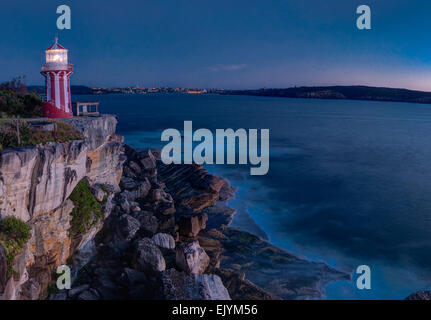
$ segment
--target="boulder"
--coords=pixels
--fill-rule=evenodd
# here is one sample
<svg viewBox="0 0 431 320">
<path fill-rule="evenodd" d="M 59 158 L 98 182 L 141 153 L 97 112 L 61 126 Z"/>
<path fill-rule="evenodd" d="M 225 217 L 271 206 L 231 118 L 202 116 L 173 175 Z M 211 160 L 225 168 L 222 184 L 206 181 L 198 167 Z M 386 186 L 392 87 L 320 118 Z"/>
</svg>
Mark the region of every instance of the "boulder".
<svg viewBox="0 0 431 320">
<path fill-rule="evenodd" d="M 121 177 L 120 186 L 121 188 L 126 190 L 130 190 L 136 188 L 138 184 L 136 180 L 133 179 L 128 177 L 123 176 Z"/>
<path fill-rule="evenodd" d="M 128 164 L 129 167 L 138 175 L 140 174 L 142 170 L 140 166 L 135 162 L 134 161 L 130 161 Z"/>
<path fill-rule="evenodd" d="M 173 216 L 160 215 L 158 218 L 158 223 L 159 221 L 158 228 L 159 229 L 157 229 L 159 233 L 165 233 L 173 235 L 171 236 L 175 235 L 176 228 L 176 224 L 175 217 Z"/>
<path fill-rule="evenodd" d="M 196 237 L 199 233 L 200 231 L 205 229 L 206 227 L 206 222 L 208 221 L 208 217 L 207 213 L 200 213 L 196 214 L 192 214 L 182 215 L 179 220 L 179 233 L 181 236 L 190 237 Z"/>
<path fill-rule="evenodd" d="M 200 247 L 199 243 L 196 239 L 195 241 L 184 243 L 180 243 L 176 248 L 176 266 L 187 273 L 198 274 L 202 274 L 206 270 L 210 263 L 210 259 L 203 248 Z"/>
<path fill-rule="evenodd" d="M 146 197 L 151 189 L 151 184 L 147 177 L 144 180 L 140 182 L 137 189 L 138 191 L 139 197 L 143 198 Z"/>
<path fill-rule="evenodd" d="M 140 207 L 137 205 L 132 205 L 134 206 L 130 206 L 132 207 L 130 208 L 132 212 L 138 212 L 142 211 Z"/>
<path fill-rule="evenodd" d="M 137 155 L 140 159 L 140 161 L 145 170 L 149 171 L 152 170 L 156 168 L 156 160 L 154 156 L 150 150 L 146 150 L 148 151 L 141 152 Z"/>
<path fill-rule="evenodd" d="M 156 206 L 156 210 L 159 214 L 166 215 L 170 215 L 174 214 L 176 210 L 175 209 L 174 201 L 171 195 L 163 190 L 161 189 L 154 189 L 152 193 L 152 199 Z"/>
<path fill-rule="evenodd" d="M 123 176 L 134 179 L 137 179 L 138 177 L 137 175 L 129 166 L 125 165 L 123 169 Z"/>
<path fill-rule="evenodd" d="M 120 217 L 118 221 L 118 235 L 123 239 L 129 241 L 134 237 L 136 233 L 140 228 L 140 222 L 132 216 L 125 214 Z"/>
<path fill-rule="evenodd" d="M 160 250 L 156 244 L 149 238 L 145 238 L 138 241 L 136 248 L 135 254 L 132 265 L 138 271 L 154 273 L 160 272 L 165 270 L 166 264 L 163 256 Z"/>
<path fill-rule="evenodd" d="M 126 200 L 132 201 L 138 198 L 145 198 L 148 194 L 151 188 L 151 184 L 147 177 L 142 181 L 138 182 L 134 182 L 129 184 L 127 189 L 124 190 L 121 194 L 122 197 L 128 199 Z"/>
<path fill-rule="evenodd" d="M 119 200 L 119 204 L 121 209 L 124 213 L 129 214 L 130 212 L 130 204 L 128 200 L 124 198 L 122 198 Z"/>
<path fill-rule="evenodd" d="M 174 269 L 170 269 L 163 272 L 161 277 L 163 294 L 164 298 L 170 300 L 230 300 L 229 293 L 218 276 L 213 274 L 209 275 L 194 274 L 188 275 Z"/>
<path fill-rule="evenodd" d="M 158 246 L 162 248 L 171 249 L 175 249 L 175 241 L 173 237 L 171 235 L 163 233 L 159 233 L 155 235 L 154 235 L 152 239 L 154 243 Z"/>
<path fill-rule="evenodd" d="M 132 216 L 140 222 L 141 228 L 140 232 L 141 231 L 145 237 L 151 237 L 157 232 L 159 225 L 158 220 L 154 215 L 149 212 L 145 211 L 136 211 L 131 213 Z"/>
<path fill-rule="evenodd" d="M 168 203 L 173 203 L 173 199 L 171 195 L 165 192 L 164 190 L 160 189 L 154 189 L 152 195 L 152 200 L 157 203 L 161 202 Z"/>
</svg>

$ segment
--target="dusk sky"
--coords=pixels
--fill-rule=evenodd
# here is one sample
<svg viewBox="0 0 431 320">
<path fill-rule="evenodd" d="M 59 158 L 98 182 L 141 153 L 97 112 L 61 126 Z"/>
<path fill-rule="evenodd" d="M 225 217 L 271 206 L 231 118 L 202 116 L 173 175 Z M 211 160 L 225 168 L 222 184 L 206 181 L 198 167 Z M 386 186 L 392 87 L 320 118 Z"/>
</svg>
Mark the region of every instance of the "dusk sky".
<svg viewBox="0 0 431 320">
<path fill-rule="evenodd" d="M 52 44 L 55 34 L 59 34 L 59 42 L 69 50 L 70 60 L 75 66 L 75 72 L 71 79 L 73 85 L 106 86 L 138 86 L 152 87 L 165 86 L 238 88 L 284 87 L 306 85 L 347 85 L 358 84 L 408 88 L 431 91 L 431 2 L 410 0 L 372 1 L 335 0 L 319 1 L 303 0 L 259 1 L 247 0 L 213 1 L 199 0 L 175 1 L 171 0 L 75 1 L 8 1 L 2 0 L 0 15 L 0 81 L 6 81 L 17 75 L 27 75 L 27 84 L 43 84 L 40 66 L 44 60 L 44 50 Z M 60 30 L 56 29 L 56 7 L 62 4 L 70 5 L 72 13 L 72 30 Z M 370 5 L 372 12 L 372 30 L 357 30 L 356 25 L 356 8 L 362 4 Z"/>
</svg>

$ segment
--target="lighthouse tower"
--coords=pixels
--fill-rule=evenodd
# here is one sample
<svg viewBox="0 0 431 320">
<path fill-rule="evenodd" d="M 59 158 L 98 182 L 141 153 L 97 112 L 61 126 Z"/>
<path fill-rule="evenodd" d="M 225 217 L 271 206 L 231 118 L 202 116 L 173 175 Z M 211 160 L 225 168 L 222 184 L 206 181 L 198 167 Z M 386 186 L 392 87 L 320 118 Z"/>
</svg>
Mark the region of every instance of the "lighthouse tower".
<svg viewBox="0 0 431 320">
<path fill-rule="evenodd" d="M 71 105 L 70 82 L 69 78 L 73 71 L 73 65 L 68 64 L 68 50 L 66 49 L 58 43 L 58 38 L 56 37 L 53 45 L 46 50 L 46 63 L 42 67 L 42 74 L 45 78 L 46 100 L 43 104 L 43 116 L 50 118 L 68 118 L 73 117 Z"/>
</svg>

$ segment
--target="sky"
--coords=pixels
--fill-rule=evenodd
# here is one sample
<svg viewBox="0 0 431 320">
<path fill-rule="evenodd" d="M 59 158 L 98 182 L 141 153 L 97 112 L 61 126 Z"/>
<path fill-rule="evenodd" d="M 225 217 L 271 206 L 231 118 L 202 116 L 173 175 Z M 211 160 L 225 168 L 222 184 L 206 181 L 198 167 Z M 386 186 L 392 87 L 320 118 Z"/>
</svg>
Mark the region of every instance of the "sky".
<svg viewBox="0 0 431 320">
<path fill-rule="evenodd" d="M 228 1 L 190 0 L 185 1 L 163 0 L 109 0 L 67 1 L 1 0 L 0 13 L 0 81 L 5 81 L 19 75 L 26 75 L 28 85 L 44 84 L 39 68 L 44 61 L 44 50 L 52 44 L 55 34 L 59 34 L 59 42 L 69 50 L 70 62 L 75 65 L 75 72 L 71 79 L 72 84 L 105 87 L 130 86 L 158 87 L 162 86 L 181 87 L 248 89 L 267 87 L 285 87 L 309 85 L 367 85 L 417 89 L 431 91 L 431 1 L 403 0 L 382 1 L 322 0 L 232 0 Z M 371 7 L 372 30 L 359 30 L 356 26 L 356 8 L 364 3 Z M 70 5 L 72 24 L 71 30 L 58 30 L 56 26 L 57 17 L 56 8 L 62 4 Z"/>
</svg>

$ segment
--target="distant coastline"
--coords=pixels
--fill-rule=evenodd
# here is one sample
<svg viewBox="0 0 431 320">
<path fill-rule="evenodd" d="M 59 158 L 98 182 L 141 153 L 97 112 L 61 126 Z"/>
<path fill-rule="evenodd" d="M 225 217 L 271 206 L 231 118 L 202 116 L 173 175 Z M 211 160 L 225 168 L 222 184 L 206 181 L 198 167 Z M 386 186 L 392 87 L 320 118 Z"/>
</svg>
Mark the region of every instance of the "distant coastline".
<svg viewBox="0 0 431 320">
<path fill-rule="evenodd" d="M 248 90 L 234 90 L 210 88 L 183 88 L 178 87 L 174 88 L 170 87 L 149 88 L 137 87 L 111 88 L 93 88 L 85 86 L 76 85 L 71 87 L 72 95 L 88 95 L 111 94 L 149 94 L 166 93 L 189 94 L 209 94 L 232 95 L 242 95 L 272 97 L 300 98 L 313 99 L 356 100 L 398 102 L 431 104 L 431 92 L 394 88 L 363 86 L 332 86 L 310 87 L 272 88 L 267 88 Z M 44 95 L 44 86 L 28 86 L 28 91 Z"/>
</svg>

